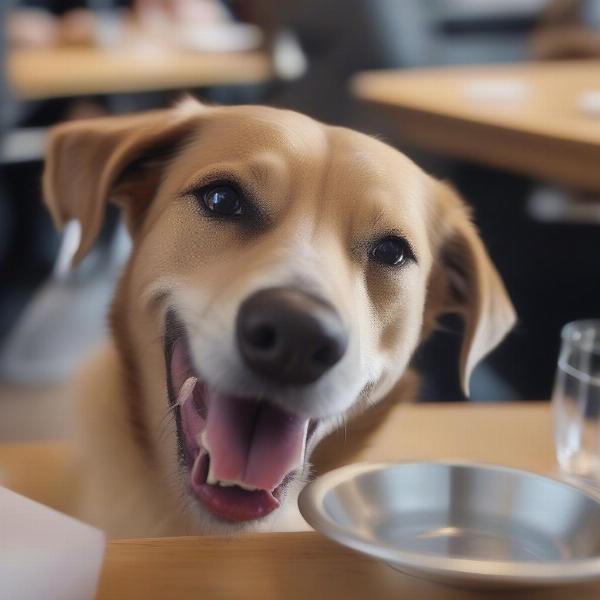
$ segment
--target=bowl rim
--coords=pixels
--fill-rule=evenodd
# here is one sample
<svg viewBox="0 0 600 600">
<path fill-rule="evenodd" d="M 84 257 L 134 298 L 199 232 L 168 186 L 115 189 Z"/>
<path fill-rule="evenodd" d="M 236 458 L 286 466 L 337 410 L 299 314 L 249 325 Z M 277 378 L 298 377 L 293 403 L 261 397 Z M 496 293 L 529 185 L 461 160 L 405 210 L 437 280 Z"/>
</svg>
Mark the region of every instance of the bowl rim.
<svg viewBox="0 0 600 600">
<path fill-rule="evenodd" d="M 324 474 L 308 484 L 300 493 L 298 503 L 301 514 L 312 527 L 327 537 L 343 545 L 388 563 L 395 567 L 428 574 L 433 577 L 443 577 L 447 579 L 468 579 L 473 581 L 524 584 L 552 584 L 581 582 L 600 578 L 600 553 L 597 557 L 552 561 L 512 561 L 477 559 L 458 557 L 447 558 L 436 555 L 402 550 L 384 546 L 337 523 L 323 510 L 323 501 L 327 493 L 341 483 L 371 472 L 397 467 L 418 465 L 473 468 L 543 479 L 572 489 L 600 506 L 600 499 L 588 491 L 557 478 L 517 468 L 466 460 L 405 460 L 407 461 L 367 462 L 346 465 Z"/>
</svg>

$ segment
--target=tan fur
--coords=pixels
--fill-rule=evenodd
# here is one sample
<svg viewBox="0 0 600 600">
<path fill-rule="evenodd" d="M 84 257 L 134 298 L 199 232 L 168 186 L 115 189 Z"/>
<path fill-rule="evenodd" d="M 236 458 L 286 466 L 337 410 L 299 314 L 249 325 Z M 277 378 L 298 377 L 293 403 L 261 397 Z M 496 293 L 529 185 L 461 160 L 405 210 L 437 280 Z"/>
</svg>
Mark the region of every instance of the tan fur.
<svg viewBox="0 0 600 600">
<path fill-rule="evenodd" d="M 162 339 L 166 309 L 175 308 L 189 330 L 192 354 L 205 379 L 213 386 L 250 385 L 241 368 L 233 344 L 232 325 L 238 305 L 251 292 L 270 285 L 292 285 L 316 292 L 336 307 L 350 331 L 350 346 L 342 361 L 310 391 L 281 392 L 276 401 L 298 406 L 320 422 L 308 452 L 346 420 L 350 421 L 346 443 L 333 434 L 316 450 L 317 471 L 350 461 L 368 440 L 397 400 L 415 397 L 415 377 L 406 367 L 416 347 L 432 331 L 440 313 L 457 312 L 465 318 L 465 335 L 460 366 L 465 389 L 474 366 L 501 340 L 514 322 L 514 312 L 503 286 L 484 249 L 462 201 L 449 187 L 430 178 L 406 157 L 378 140 L 346 129 L 326 126 L 299 114 L 263 107 L 207 107 L 190 100 L 178 108 L 133 116 L 79 122 L 58 127 L 51 136 L 44 185 L 46 201 L 58 227 L 73 217 L 81 222 L 83 233 L 77 260 L 89 250 L 101 226 L 106 203 L 111 199 L 121 205 L 135 245 L 118 288 L 111 313 L 113 341 L 92 361 L 79 379 L 81 465 L 85 484 L 80 515 L 116 536 L 240 531 L 205 514 L 187 492 L 176 449 L 174 425 L 167 406 Z M 198 206 L 194 189 L 224 177 L 238 181 L 268 216 L 253 227 L 210 221 Z M 418 260 L 395 270 L 374 264 L 368 257 L 368 244 L 391 231 L 407 237 Z M 295 497 L 303 481 L 294 482 L 283 507 L 246 529 L 289 528 L 296 517 Z"/>
</svg>

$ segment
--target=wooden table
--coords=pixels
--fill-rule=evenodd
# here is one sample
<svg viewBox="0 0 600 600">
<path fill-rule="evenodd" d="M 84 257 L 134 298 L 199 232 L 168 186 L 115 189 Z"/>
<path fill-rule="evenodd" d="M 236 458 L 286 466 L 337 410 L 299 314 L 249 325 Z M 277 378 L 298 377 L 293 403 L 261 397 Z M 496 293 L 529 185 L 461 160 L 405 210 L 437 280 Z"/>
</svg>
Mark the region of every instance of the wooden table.
<svg viewBox="0 0 600 600">
<path fill-rule="evenodd" d="M 76 49 L 16 50 L 9 53 L 8 64 L 9 79 L 17 97 L 24 100 L 86 95 L 190 88 L 228 84 L 259 83 L 268 80 L 272 73 L 270 62 L 267 56 L 260 52 L 220 53 L 204 53 L 148 48 L 109 49 L 92 48 Z"/>
<path fill-rule="evenodd" d="M 388 115 L 397 133 L 407 142 L 434 152 L 510 170 L 538 178 L 600 192 L 600 117 L 588 117 L 577 105 L 580 94 L 587 90 L 600 89 L 600 61 L 581 61 L 577 62 L 524 64 L 512 66 L 458 67 L 409 71 L 383 71 L 360 74 L 353 80 L 352 89 L 358 98 Z M 481 88 L 481 82 L 514 86 L 513 98 L 491 98 L 486 90 Z M 500 95 L 511 93 L 499 90 Z"/>
<path fill-rule="evenodd" d="M 254 535 L 238 538 L 210 537 L 121 540 L 109 542 L 97 600 L 167 600 L 185 598 L 256 598 L 261 600 L 307 598 L 396 598 L 437 600 L 487 598 L 486 594 L 453 589 L 405 576 L 384 565 L 336 545 L 316 533 L 279 533 Z M 493 405 L 443 404 L 404 405 L 397 408 L 372 444 L 360 458 L 365 460 L 464 459 L 507 465 L 550 474 L 555 469 L 550 408 L 547 403 Z M 50 501 L 59 497 L 50 493 L 57 481 L 62 485 L 68 482 L 69 444 L 22 444 L 0 446 L 0 481 L 22 493 Z M 600 597 L 599 584 L 542 591 L 511 593 L 508 597 L 521 600 L 564 599 L 592 600 Z"/>
</svg>

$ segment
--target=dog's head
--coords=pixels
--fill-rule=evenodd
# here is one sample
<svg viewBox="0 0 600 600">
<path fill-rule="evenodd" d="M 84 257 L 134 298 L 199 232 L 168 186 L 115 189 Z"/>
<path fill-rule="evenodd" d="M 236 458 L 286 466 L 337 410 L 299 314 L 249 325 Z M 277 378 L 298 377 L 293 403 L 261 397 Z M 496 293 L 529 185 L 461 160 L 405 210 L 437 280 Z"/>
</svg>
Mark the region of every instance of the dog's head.
<svg viewBox="0 0 600 600">
<path fill-rule="evenodd" d="M 465 389 L 475 364 L 499 342 L 514 322 L 513 308 L 460 199 L 450 188 L 432 179 L 406 157 L 378 140 L 346 129 L 327 126 L 296 113 L 264 107 L 207 107 L 189 100 L 171 110 L 62 125 L 51 136 L 44 184 L 47 204 L 57 225 L 78 218 L 83 230 L 77 260 L 88 251 L 99 231 L 108 199 L 121 206 L 133 240 L 133 250 L 113 308 L 113 327 L 134 385 L 129 412 L 148 455 L 166 487 L 177 481 L 173 494 L 185 495 L 192 518 L 218 523 L 262 520 L 295 494 L 307 467 L 307 458 L 319 440 L 345 420 L 380 400 L 401 377 L 414 351 L 442 312 L 457 312 L 465 317 L 465 334 L 460 366 Z"/>
</svg>

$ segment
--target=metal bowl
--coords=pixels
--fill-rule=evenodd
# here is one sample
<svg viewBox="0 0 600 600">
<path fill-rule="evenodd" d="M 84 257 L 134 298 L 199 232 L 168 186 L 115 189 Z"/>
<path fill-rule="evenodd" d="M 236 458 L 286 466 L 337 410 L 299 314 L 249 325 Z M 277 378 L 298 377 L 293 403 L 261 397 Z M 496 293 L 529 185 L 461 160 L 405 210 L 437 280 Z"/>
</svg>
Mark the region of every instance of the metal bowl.
<svg viewBox="0 0 600 600">
<path fill-rule="evenodd" d="M 510 468 L 464 463 L 417 462 L 413 463 L 351 465 L 329 472 L 308 485 L 299 497 L 300 511 L 309 524 L 330 538 L 344 545 L 384 561 L 399 570 L 412 575 L 456 585 L 493 588 L 540 586 L 580 582 L 600 578 L 600 502 L 582 490 L 557 480 Z"/>
</svg>

